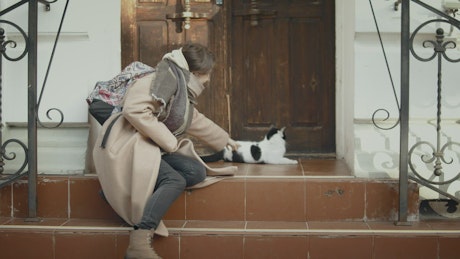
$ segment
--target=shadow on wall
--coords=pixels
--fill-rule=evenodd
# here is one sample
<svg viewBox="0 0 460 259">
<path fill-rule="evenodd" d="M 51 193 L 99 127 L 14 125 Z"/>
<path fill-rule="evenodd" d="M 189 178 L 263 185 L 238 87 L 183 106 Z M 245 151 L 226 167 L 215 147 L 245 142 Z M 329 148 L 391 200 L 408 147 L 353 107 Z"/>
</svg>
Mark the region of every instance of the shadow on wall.
<svg viewBox="0 0 460 259">
<path fill-rule="evenodd" d="M 444 127 L 440 135 L 439 153 L 444 155 L 438 159 L 433 155 L 438 153 L 436 129 L 434 129 L 429 120 L 428 123 L 421 123 L 413 125 L 410 131 L 409 138 L 409 163 L 409 172 L 418 174 L 418 178 L 434 182 L 444 182 L 456 178 L 459 173 L 460 157 L 460 144 L 456 138 L 458 134 L 458 124 L 454 123 Z M 389 131 L 385 131 L 377 129 L 371 124 L 355 124 L 355 175 L 360 177 L 373 178 L 391 178 L 395 179 L 399 178 L 399 129 L 394 129 Z M 460 180 L 458 179 L 450 183 L 434 186 L 450 194 L 460 198 Z M 420 189 L 420 196 L 429 199 L 442 198 L 439 194 L 426 187 Z M 435 166 L 437 161 L 442 168 L 442 174 L 439 176 L 435 175 Z"/>
</svg>

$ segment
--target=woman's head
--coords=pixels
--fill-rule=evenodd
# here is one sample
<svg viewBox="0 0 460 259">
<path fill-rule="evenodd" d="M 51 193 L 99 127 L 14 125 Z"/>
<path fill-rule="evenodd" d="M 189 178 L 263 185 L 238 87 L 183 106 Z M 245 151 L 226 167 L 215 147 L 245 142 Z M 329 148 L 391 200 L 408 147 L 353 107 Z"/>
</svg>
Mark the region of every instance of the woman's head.
<svg viewBox="0 0 460 259">
<path fill-rule="evenodd" d="M 200 75 L 209 75 L 214 65 L 214 57 L 213 53 L 209 51 L 206 47 L 200 44 L 196 43 L 188 43 L 182 47 L 182 52 L 188 64 L 190 72 Z"/>
</svg>

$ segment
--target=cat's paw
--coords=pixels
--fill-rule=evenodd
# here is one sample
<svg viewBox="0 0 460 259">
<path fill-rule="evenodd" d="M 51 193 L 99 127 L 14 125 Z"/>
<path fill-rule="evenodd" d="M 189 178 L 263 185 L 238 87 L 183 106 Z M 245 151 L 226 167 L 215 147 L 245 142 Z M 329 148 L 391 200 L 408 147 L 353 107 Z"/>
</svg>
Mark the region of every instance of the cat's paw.
<svg viewBox="0 0 460 259">
<path fill-rule="evenodd" d="M 284 157 L 282 161 L 285 165 L 286 164 L 294 165 L 298 164 L 298 161 L 294 159 L 291 159 Z"/>
<path fill-rule="evenodd" d="M 277 164 L 293 165 L 294 165 L 298 164 L 298 161 L 296 160 L 290 159 L 283 157 L 281 160 L 276 163 Z"/>
<path fill-rule="evenodd" d="M 289 164 L 295 165 L 299 163 L 298 162 L 297 160 L 287 159 L 289 160 Z"/>
</svg>

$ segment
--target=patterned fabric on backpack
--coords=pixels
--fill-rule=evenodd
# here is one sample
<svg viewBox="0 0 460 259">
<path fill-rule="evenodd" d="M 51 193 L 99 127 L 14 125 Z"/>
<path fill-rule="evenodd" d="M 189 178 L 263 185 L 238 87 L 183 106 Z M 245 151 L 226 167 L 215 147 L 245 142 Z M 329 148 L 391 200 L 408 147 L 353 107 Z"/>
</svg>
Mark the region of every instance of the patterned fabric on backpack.
<svg viewBox="0 0 460 259">
<path fill-rule="evenodd" d="M 120 112 L 122 107 L 120 105 L 128 87 L 137 79 L 142 77 L 155 71 L 156 69 L 140 62 L 133 62 L 124 69 L 124 70 L 109 81 L 101 81 L 97 82 L 93 90 L 87 98 L 86 100 L 89 105 L 89 111 L 99 122 L 101 124 L 113 113 Z"/>
</svg>

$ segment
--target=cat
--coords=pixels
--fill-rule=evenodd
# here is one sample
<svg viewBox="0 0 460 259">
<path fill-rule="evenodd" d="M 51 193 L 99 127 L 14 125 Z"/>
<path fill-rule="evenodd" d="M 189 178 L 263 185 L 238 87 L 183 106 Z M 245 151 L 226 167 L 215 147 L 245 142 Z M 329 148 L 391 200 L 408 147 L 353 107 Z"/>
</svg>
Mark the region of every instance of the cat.
<svg viewBox="0 0 460 259">
<path fill-rule="evenodd" d="M 246 163 L 282 164 L 298 164 L 297 160 L 294 160 L 284 157 L 286 150 L 286 140 L 285 127 L 280 129 L 272 127 L 265 136 L 263 140 L 258 142 L 252 141 L 237 141 L 239 148 L 234 152 L 230 147 L 226 147 L 221 151 L 211 155 L 201 157 L 204 162 L 214 162 L 222 160 L 227 162 Z"/>
</svg>

